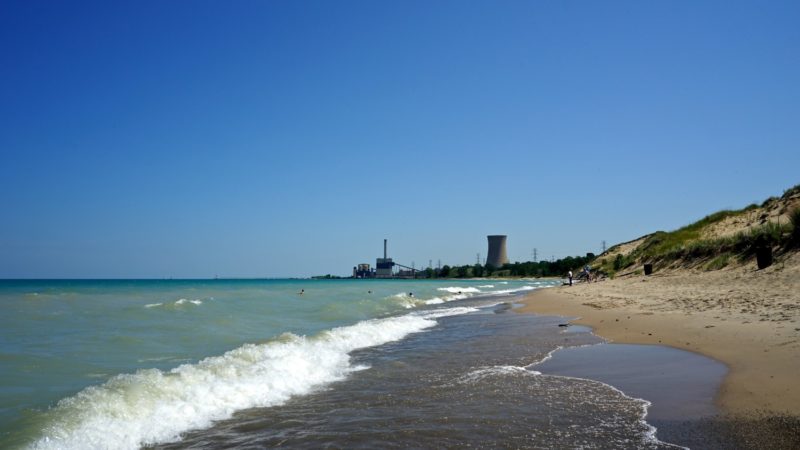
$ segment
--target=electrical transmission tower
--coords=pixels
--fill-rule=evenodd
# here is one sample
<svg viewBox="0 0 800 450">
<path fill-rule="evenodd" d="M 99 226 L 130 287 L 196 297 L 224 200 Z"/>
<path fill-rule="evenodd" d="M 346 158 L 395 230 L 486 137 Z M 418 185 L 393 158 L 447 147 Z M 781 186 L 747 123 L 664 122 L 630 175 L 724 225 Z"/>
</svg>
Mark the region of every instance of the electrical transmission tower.
<svg viewBox="0 0 800 450">
<path fill-rule="evenodd" d="M 602 252 L 600 253 L 605 253 L 606 251 L 606 242 L 604 239 L 602 242 Z"/>
<path fill-rule="evenodd" d="M 537 248 L 534 248 L 532 252 L 533 256 L 532 260 L 533 262 L 537 262 Z"/>
</svg>

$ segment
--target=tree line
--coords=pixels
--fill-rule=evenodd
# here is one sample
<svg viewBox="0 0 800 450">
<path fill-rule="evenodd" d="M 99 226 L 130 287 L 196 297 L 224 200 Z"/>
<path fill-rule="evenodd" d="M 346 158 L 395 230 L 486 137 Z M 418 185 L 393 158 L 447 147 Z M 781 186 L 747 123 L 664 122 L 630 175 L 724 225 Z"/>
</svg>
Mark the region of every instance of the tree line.
<svg viewBox="0 0 800 450">
<path fill-rule="evenodd" d="M 459 266 L 451 266 L 445 265 L 440 268 L 429 268 L 419 271 L 418 275 L 427 278 L 462 278 L 485 277 L 550 277 L 565 276 L 571 270 L 576 271 L 588 264 L 596 257 L 593 253 L 589 253 L 585 256 L 570 256 L 553 261 L 523 262 L 508 263 L 499 268 L 488 265 L 479 264 Z"/>
</svg>

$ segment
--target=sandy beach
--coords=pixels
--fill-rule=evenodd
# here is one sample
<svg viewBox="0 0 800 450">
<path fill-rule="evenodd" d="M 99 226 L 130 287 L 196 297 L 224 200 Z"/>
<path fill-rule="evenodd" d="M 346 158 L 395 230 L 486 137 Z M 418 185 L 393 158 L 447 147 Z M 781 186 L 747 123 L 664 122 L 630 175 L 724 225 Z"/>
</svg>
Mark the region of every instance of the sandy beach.
<svg viewBox="0 0 800 450">
<path fill-rule="evenodd" d="M 522 307 L 517 311 L 574 318 L 571 323 L 591 326 L 596 334 L 612 342 L 636 344 L 660 344 L 699 353 L 724 363 L 729 369 L 715 401 L 725 414 L 742 417 L 771 415 L 800 416 L 800 286 L 800 255 L 794 253 L 781 262 L 763 270 L 756 270 L 755 263 L 716 271 L 704 272 L 685 270 L 647 276 L 633 275 L 592 283 L 583 283 L 538 291 L 527 296 Z"/>
</svg>

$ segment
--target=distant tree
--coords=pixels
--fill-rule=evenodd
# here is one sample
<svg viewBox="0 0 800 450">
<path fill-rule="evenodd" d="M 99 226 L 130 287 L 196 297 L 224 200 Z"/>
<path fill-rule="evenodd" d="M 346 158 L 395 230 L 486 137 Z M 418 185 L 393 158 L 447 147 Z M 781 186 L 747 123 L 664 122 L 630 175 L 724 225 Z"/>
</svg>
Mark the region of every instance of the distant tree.
<svg viewBox="0 0 800 450">
<path fill-rule="evenodd" d="M 450 274 L 450 266 L 446 265 L 443 265 L 439 273 L 439 276 L 442 277 L 448 277 Z"/>
</svg>

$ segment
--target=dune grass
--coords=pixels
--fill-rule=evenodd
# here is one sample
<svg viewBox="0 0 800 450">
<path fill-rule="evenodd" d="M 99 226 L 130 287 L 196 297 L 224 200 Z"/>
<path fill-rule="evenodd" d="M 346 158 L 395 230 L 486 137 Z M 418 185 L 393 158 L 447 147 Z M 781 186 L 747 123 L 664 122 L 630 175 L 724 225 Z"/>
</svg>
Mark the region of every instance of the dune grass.
<svg viewBox="0 0 800 450">
<path fill-rule="evenodd" d="M 789 213 L 790 222 L 792 229 L 791 240 L 792 246 L 796 248 L 800 248 L 800 208 L 796 208 Z"/>
<path fill-rule="evenodd" d="M 630 269 L 634 264 L 652 263 L 659 267 L 667 267 L 677 262 L 690 267 L 701 267 L 707 270 L 718 270 L 728 266 L 735 259 L 743 261 L 753 257 L 757 248 L 762 247 L 787 250 L 791 248 L 800 248 L 800 207 L 789 212 L 790 223 L 767 222 L 732 236 L 716 238 L 700 238 L 706 228 L 727 218 L 742 215 L 754 209 L 767 207 L 780 200 L 800 195 L 800 184 L 784 191 L 782 198 L 772 197 L 761 205 L 753 204 L 739 210 L 723 210 L 707 216 L 691 224 L 670 232 L 660 231 L 647 236 L 639 246 L 627 255 L 618 254 L 613 258 L 604 258 L 594 267 L 611 276 Z M 613 252 L 617 246 L 613 246 L 609 251 Z"/>
</svg>

